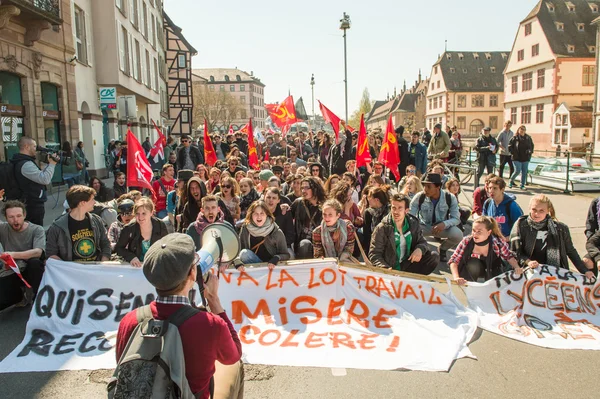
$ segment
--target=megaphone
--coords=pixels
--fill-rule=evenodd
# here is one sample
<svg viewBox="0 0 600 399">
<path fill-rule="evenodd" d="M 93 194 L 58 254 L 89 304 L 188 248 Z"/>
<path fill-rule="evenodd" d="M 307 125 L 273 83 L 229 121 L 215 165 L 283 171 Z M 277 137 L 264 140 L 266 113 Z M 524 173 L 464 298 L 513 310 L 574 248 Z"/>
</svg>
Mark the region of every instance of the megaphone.
<svg viewBox="0 0 600 399">
<path fill-rule="evenodd" d="M 205 276 L 214 264 L 218 261 L 225 262 L 229 262 L 235 259 L 238 255 L 240 251 L 240 244 L 238 235 L 233 227 L 227 223 L 213 223 L 206 227 L 202 235 L 202 248 L 197 253 L 199 260 L 197 265 L 200 269 L 202 276 Z"/>
</svg>

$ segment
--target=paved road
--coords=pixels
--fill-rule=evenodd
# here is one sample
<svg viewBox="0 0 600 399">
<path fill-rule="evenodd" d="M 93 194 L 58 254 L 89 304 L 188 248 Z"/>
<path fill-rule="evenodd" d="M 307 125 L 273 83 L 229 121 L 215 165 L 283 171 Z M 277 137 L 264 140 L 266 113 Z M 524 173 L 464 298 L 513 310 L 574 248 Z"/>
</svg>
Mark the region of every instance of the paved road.
<svg viewBox="0 0 600 399">
<path fill-rule="evenodd" d="M 345 376 L 332 376 L 332 369 L 261 366 L 246 366 L 246 398 L 367 398 L 373 396 L 392 398 L 420 398 L 424 397 L 455 398 L 539 398 L 559 398 L 566 397 L 595 398 L 599 396 L 596 384 L 599 354 L 594 351 L 581 351 L 553 350 L 536 347 L 484 332 L 479 331 L 469 347 L 478 360 L 465 359 L 457 360 L 448 373 L 434 373 L 403 371 L 346 370 Z M 111 372 L 106 370 L 92 371 L 0 374 L 1 398 L 92 398 L 104 396 L 105 383 Z M 584 231 L 586 212 L 593 195 L 580 195 L 566 196 L 554 191 L 537 188 L 531 191 L 547 193 L 551 198 L 557 210 L 559 219 L 570 225 L 575 247 L 583 254 L 585 242 Z M 27 309 L 0 314 L 0 324 L 2 332 L 2 343 L 0 347 L 0 359 L 4 358 L 20 341 L 23 335 L 28 315 Z M 533 193 L 517 191 L 519 204 L 525 209 Z M 470 195 L 471 189 L 465 191 Z"/>
</svg>

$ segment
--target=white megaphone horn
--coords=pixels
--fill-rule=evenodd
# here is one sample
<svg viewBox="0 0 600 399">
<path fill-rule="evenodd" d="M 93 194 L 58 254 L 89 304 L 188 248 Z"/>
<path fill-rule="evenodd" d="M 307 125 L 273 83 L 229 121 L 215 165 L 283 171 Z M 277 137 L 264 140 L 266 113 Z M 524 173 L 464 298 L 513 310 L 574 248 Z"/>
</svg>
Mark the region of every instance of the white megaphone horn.
<svg viewBox="0 0 600 399">
<path fill-rule="evenodd" d="M 238 235 L 233 227 L 228 223 L 213 223 L 206 227 L 201 237 L 202 247 L 197 253 L 199 260 L 197 265 L 200 269 L 201 274 L 204 278 L 214 264 L 219 261 L 224 262 L 228 262 L 232 261 L 238 256 L 240 249 L 240 244 Z"/>
</svg>

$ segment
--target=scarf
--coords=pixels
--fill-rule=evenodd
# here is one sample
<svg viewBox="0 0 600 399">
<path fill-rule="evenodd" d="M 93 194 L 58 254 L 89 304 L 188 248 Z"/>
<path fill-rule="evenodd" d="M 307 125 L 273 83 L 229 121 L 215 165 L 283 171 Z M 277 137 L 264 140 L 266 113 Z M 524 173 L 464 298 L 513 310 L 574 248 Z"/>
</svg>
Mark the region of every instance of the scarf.
<svg viewBox="0 0 600 399">
<path fill-rule="evenodd" d="M 340 149 L 340 156 L 343 156 L 344 154 L 346 138 L 345 132 L 343 133 L 340 132 L 337 141 L 337 143 Z"/>
<path fill-rule="evenodd" d="M 388 214 L 389 210 L 388 206 L 383 206 L 379 208 L 368 208 L 367 211 L 371 214 L 372 218 L 372 228 L 374 229 L 377 224 L 381 221 L 384 216 Z"/>
<path fill-rule="evenodd" d="M 392 218 L 392 222 L 394 229 L 394 239 L 396 248 L 397 258 L 397 262 L 394 269 L 400 271 L 401 269 L 401 263 L 408 258 L 411 252 L 412 240 L 412 234 L 410 231 L 410 227 L 409 222 L 406 216 L 402 228 L 402 232 L 400 233 L 397 228 L 396 224 Z M 405 239 L 406 251 L 402 257 L 401 254 L 401 239 L 400 235 L 403 235 Z"/>
<path fill-rule="evenodd" d="M 558 233 L 558 229 L 555 221 L 548 214 L 542 222 L 535 222 L 529 215 L 527 218 L 527 222 L 532 229 L 536 232 L 542 230 L 548 230 L 547 244 L 546 248 L 547 260 L 547 264 L 552 265 L 557 267 L 561 267 L 560 249 L 558 245 L 561 241 Z M 525 248 L 525 252 L 530 256 L 533 252 L 536 240 L 535 238 L 523 243 Z"/>
<path fill-rule="evenodd" d="M 324 221 L 321 222 L 321 235 L 324 252 L 326 257 L 338 258 L 342 253 L 347 242 L 347 222 L 340 218 L 333 227 L 328 227 Z M 332 237 L 335 232 L 339 232 L 339 238 L 336 245 Z"/>
<path fill-rule="evenodd" d="M 194 225 L 195 225 L 196 232 L 198 233 L 201 238 L 203 233 L 203 232 L 207 226 L 213 223 L 214 223 L 223 222 L 224 216 L 221 210 L 219 210 L 217 217 L 214 222 L 209 222 L 206 218 L 202 212 L 199 212 L 198 216 Z"/>
<path fill-rule="evenodd" d="M 255 225 L 253 221 L 245 225 L 248 230 L 249 234 L 253 237 L 265 238 L 273 231 L 276 225 L 271 218 L 267 218 L 263 226 L 261 227 Z"/>
<path fill-rule="evenodd" d="M 241 196 L 240 207 L 244 214 L 253 202 L 260 199 L 260 195 L 258 193 L 255 188 L 252 188 L 250 192 L 247 194 Z"/>
</svg>

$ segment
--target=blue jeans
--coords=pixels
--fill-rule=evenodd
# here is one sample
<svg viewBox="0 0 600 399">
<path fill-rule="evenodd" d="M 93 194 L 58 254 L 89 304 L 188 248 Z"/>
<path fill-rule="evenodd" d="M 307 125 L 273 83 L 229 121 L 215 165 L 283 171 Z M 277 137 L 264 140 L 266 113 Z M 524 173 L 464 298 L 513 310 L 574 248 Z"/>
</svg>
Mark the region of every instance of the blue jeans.
<svg viewBox="0 0 600 399">
<path fill-rule="evenodd" d="M 262 263 L 265 262 L 259 258 L 256 254 L 249 249 L 242 249 L 240 252 L 239 257 L 240 261 L 245 264 L 249 264 Z"/>
<path fill-rule="evenodd" d="M 165 218 L 168 214 L 167 210 L 166 209 L 162 209 L 164 210 L 158 211 L 156 217 L 160 219 L 161 219 Z"/>
<path fill-rule="evenodd" d="M 527 180 L 528 168 L 529 162 L 524 162 L 514 161 L 513 159 L 513 165 L 514 163 L 515 170 L 513 174 L 510 178 L 510 183 L 509 185 L 511 186 L 515 184 L 515 180 L 518 176 L 521 172 L 520 185 L 522 189 L 526 184 Z"/>
</svg>

